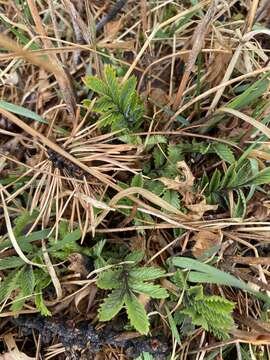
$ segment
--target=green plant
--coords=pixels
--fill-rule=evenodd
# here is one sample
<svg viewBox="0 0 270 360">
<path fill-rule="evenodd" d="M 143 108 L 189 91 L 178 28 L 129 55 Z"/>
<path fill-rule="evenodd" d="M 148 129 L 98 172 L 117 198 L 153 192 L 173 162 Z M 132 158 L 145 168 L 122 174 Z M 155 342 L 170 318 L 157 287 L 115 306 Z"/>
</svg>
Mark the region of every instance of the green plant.
<svg viewBox="0 0 270 360">
<path fill-rule="evenodd" d="M 0 292 L 0 305 L 11 299 L 11 311 L 17 311 L 21 310 L 25 302 L 34 298 L 35 305 L 42 315 L 51 315 L 44 302 L 42 293 L 51 283 L 51 278 L 45 266 L 41 268 L 33 268 L 33 266 L 25 263 L 19 256 L 10 256 L 0 260 L 0 270 L 5 271 L 9 270 L 8 274 L 1 283 Z M 31 214 L 27 212 L 23 212 L 20 216 L 15 219 L 14 223 L 13 232 L 20 247 L 28 259 L 35 263 L 43 265 L 42 249 L 34 242 L 46 239 L 49 234 L 51 229 L 46 229 L 34 232 L 27 236 L 22 235 L 26 228 L 33 222 L 37 215 L 36 211 Z M 60 237 L 57 242 L 52 236 L 49 240 L 48 252 L 54 259 L 66 260 L 70 254 L 76 252 L 89 256 L 92 254 L 91 250 L 78 245 L 76 241 L 81 238 L 81 232 L 77 229 L 69 234 L 66 223 L 60 223 L 59 229 Z M 4 240 L 0 242 L 0 250 L 12 247 L 12 243 L 8 240 Z"/>
<path fill-rule="evenodd" d="M 100 321 L 109 321 L 118 314 L 123 307 L 125 307 L 130 322 L 133 327 L 142 334 L 147 334 L 149 331 L 149 321 L 143 305 L 137 298 L 137 294 L 143 294 L 150 298 L 159 299 L 165 299 L 168 295 L 167 291 L 159 285 L 148 281 L 157 279 L 164 275 L 165 271 L 156 267 L 139 267 L 138 264 L 142 259 L 144 254 L 138 251 L 126 256 L 122 265 L 117 265 L 115 269 L 106 270 L 100 273 L 97 282 L 98 287 L 105 290 L 113 290 L 104 301 L 99 310 L 99 317 Z"/>
<path fill-rule="evenodd" d="M 101 114 L 101 118 L 99 120 L 99 124 L 101 128 L 108 127 L 113 131 L 124 131 L 130 134 L 135 131 L 138 130 L 141 124 L 144 111 L 144 107 L 142 102 L 136 92 L 136 80 L 135 76 L 130 77 L 124 84 L 120 84 L 117 79 L 115 70 L 110 66 L 106 64 L 104 71 L 104 81 L 94 76 L 87 76 L 85 79 L 86 86 L 100 96 L 96 101 L 92 110 L 97 113 Z M 131 136 L 122 135 L 121 138 L 123 141 L 130 140 Z"/>
<path fill-rule="evenodd" d="M 232 286 L 243 290 L 255 295 L 257 298 L 262 300 L 269 305 L 270 303 L 270 298 L 266 295 L 260 292 L 254 290 L 247 284 L 243 281 L 230 274 L 215 268 L 215 267 L 201 262 L 195 259 L 184 257 L 174 257 L 169 259 L 169 263 L 177 267 L 184 269 L 190 270 L 187 275 L 187 281 L 195 283 L 205 283 L 223 285 L 228 286 Z"/>
<path fill-rule="evenodd" d="M 185 307 L 179 312 L 182 314 L 188 316 L 191 320 L 192 324 L 196 326 L 200 326 L 204 329 L 214 334 L 214 336 L 222 340 L 229 338 L 228 332 L 232 329 L 234 322 L 232 316 L 232 312 L 235 305 L 231 302 L 224 298 L 220 296 L 207 296 L 203 294 L 203 285 L 197 285 L 189 288 L 186 292 L 186 296 Z"/>
<path fill-rule="evenodd" d="M 260 171 L 258 169 L 258 162 L 254 159 L 243 159 L 245 160 L 232 163 L 224 173 L 223 175 L 220 170 L 216 169 L 210 179 L 205 173 L 201 180 L 200 188 L 204 189 L 204 193 L 207 199 L 208 203 L 228 206 L 228 191 L 235 193 L 237 197 L 235 203 L 233 216 L 238 217 L 244 217 L 246 209 L 246 205 L 253 195 L 255 188 L 261 185 L 269 183 L 270 179 L 270 168 L 266 168 Z M 243 190 L 243 189 L 249 189 L 246 195 Z"/>
<path fill-rule="evenodd" d="M 136 360 L 154 360 L 153 356 L 149 353 L 147 352 L 143 352 L 140 356 L 135 359 Z"/>
<path fill-rule="evenodd" d="M 199 155 L 216 154 L 221 159 L 225 161 L 226 163 L 231 164 L 235 162 L 234 154 L 228 145 L 222 143 L 216 142 L 211 143 L 192 141 L 192 143 L 170 144 L 167 145 L 166 138 L 160 137 L 156 139 L 154 138 L 151 143 L 148 143 L 148 151 L 150 150 L 152 145 L 153 162 L 152 166 L 146 165 L 144 168 L 144 174 L 153 179 L 145 181 L 145 187 L 159 196 L 172 205 L 179 209 L 181 208 L 181 197 L 178 191 L 172 189 L 168 189 L 160 182 L 154 181 L 152 180 L 164 177 L 174 180 L 178 176 L 183 176 L 177 167 L 177 163 L 185 159 L 185 155 L 190 153 L 194 156 Z M 194 194 L 196 189 L 194 185 Z M 155 139 L 157 143 L 153 143 Z"/>
</svg>

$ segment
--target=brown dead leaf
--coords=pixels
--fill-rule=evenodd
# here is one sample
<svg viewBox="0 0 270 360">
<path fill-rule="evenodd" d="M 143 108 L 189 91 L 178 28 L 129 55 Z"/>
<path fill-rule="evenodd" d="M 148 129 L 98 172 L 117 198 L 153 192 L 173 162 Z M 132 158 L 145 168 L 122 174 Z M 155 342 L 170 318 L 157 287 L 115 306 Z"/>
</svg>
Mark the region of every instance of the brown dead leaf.
<svg viewBox="0 0 270 360">
<path fill-rule="evenodd" d="M 69 270 L 75 272 L 75 273 L 79 273 L 82 277 L 86 277 L 87 276 L 89 272 L 88 265 L 88 257 L 85 256 L 79 253 L 72 253 L 68 258 L 70 262 L 70 264 L 68 267 Z"/>
<path fill-rule="evenodd" d="M 166 91 L 160 88 L 156 87 L 151 89 L 149 96 L 153 102 L 153 103 L 158 105 L 163 106 L 167 105 L 169 102 L 169 96 L 168 96 Z"/>
<path fill-rule="evenodd" d="M 213 210 L 217 210 L 218 206 L 219 205 L 210 205 L 206 204 L 206 200 L 204 199 L 203 201 L 197 204 L 187 205 L 185 206 L 194 213 L 198 214 L 201 218 L 205 212 Z"/>
<path fill-rule="evenodd" d="M 203 216 L 205 212 L 218 209 L 218 205 L 209 205 L 206 203 L 206 199 L 200 195 L 198 196 L 197 194 L 187 193 L 188 196 L 190 194 L 189 199 L 187 196 L 184 198 L 185 202 L 185 207 L 189 210 L 190 210 L 189 216 L 194 220 L 200 220 Z"/>
<path fill-rule="evenodd" d="M 117 36 L 117 34 L 121 28 L 122 26 L 122 20 L 121 18 L 118 20 L 108 22 L 105 26 L 105 33 L 106 37 L 105 41 L 107 41 L 113 39 Z"/>
<path fill-rule="evenodd" d="M 183 196 L 185 192 L 190 191 L 191 191 L 195 179 L 190 169 L 186 163 L 185 161 L 181 161 L 177 163 L 177 169 L 182 173 L 185 178 L 185 180 L 180 180 L 180 176 L 177 176 L 174 180 L 164 177 L 158 178 L 157 180 L 161 181 L 167 188 L 168 189 L 179 191 Z"/>
<path fill-rule="evenodd" d="M 35 357 L 30 357 L 28 356 L 24 353 L 19 350 L 14 339 L 13 335 L 11 333 L 4 335 L 4 341 L 9 351 L 1 355 L 0 356 L 0 360 L 35 360 Z"/>
<path fill-rule="evenodd" d="M 35 358 L 34 357 L 30 357 L 26 355 L 27 354 L 21 352 L 17 352 L 17 350 L 13 350 L 13 351 L 5 353 L 1 355 L 0 356 L 0 360 L 35 360 Z"/>
<path fill-rule="evenodd" d="M 220 52 L 218 53 L 214 53 L 214 56 L 209 66 L 209 67 L 208 71 L 209 75 L 207 78 L 207 82 L 213 87 L 219 84 L 223 78 L 225 74 L 226 70 L 231 58 L 231 54 L 228 52 L 229 53 L 224 52 Z"/>
<path fill-rule="evenodd" d="M 88 311 L 90 308 L 95 298 L 97 291 L 97 287 L 94 285 L 93 285 L 86 287 L 86 288 L 75 295 L 74 301 L 77 311 L 83 313 L 85 310 L 85 306 L 81 306 L 81 303 L 85 298 L 87 301 L 86 309 L 88 313 Z"/>
<path fill-rule="evenodd" d="M 208 253 L 214 251 L 218 248 L 221 243 L 223 235 L 222 235 L 221 231 L 216 232 L 212 232 L 207 230 L 202 230 L 198 232 L 190 239 L 195 241 L 195 244 L 192 250 L 193 255 L 197 258 L 201 258 L 206 256 L 207 254 Z"/>
</svg>

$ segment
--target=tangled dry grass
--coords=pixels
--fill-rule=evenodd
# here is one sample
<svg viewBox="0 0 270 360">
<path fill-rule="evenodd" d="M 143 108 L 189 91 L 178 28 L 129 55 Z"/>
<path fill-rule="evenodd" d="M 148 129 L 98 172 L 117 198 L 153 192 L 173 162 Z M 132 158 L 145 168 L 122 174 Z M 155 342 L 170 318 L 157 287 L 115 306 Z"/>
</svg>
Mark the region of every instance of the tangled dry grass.
<svg viewBox="0 0 270 360">
<path fill-rule="evenodd" d="M 153 1 L 126 1 L 18 0 L 14 1 L 0 1 L 1 90 L 0 113 L 0 187 L 1 194 L 0 223 L 0 276 L 3 282 L 17 265 L 6 269 L 1 263 L 13 256 L 37 270 L 45 268 L 52 284 L 44 289 L 44 302 L 53 316 L 67 319 L 73 329 L 84 319 L 97 330 L 105 326 L 97 320 L 97 310 L 105 295 L 96 285 L 97 275 L 107 266 L 96 268 L 86 267 L 83 251 L 106 239 L 108 256 L 120 257 L 127 251 L 143 251 L 145 265 L 166 267 L 167 259 L 174 256 L 192 257 L 208 263 L 242 280 L 255 291 L 270 295 L 269 278 L 269 175 L 260 172 L 268 169 L 270 159 L 269 142 L 269 23 L 270 7 L 268 1 L 251 0 Z M 139 299 L 156 319 L 151 325 L 151 337 L 162 332 L 169 351 L 167 359 L 269 359 L 269 323 L 267 306 L 252 293 L 222 284 L 205 285 L 208 293 L 225 297 L 236 304 L 233 316 L 235 324 L 228 340 L 219 341 L 200 326 L 185 334 L 184 325 L 177 327 L 171 319 L 183 299 L 161 300 L 154 305 L 144 295 Z M 141 139 L 139 143 L 121 141 L 121 130 L 104 131 L 95 109 L 96 95 L 87 88 L 85 79 L 88 74 L 103 78 L 105 64 L 110 64 L 116 71 L 120 83 L 124 84 L 133 74 L 137 79 L 137 92 L 144 104 L 145 112 L 142 125 L 132 133 Z M 24 335 L 15 319 L 20 315 L 35 316 L 39 311 L 29 295 L 21 309 L 9 308 L 18 294 L 15 289 L 1 304 L 0 323 L 1 359 L 59 359 L 72 358 L 54 332 L 44 345 L 42 331 L 37 327 Z M 139 356 L 131 351 L 129 357 L 123 341 L 135 341 L 139 335 L 127 327 L 121 329 L 121 340 L 108 342 L 92 356 L 96 359 L 125 359 Z M 63 227 L 68 232 L 79 230 L 78 247 L 65 257 L 54 257 L 50 241 L 62 239 Z M 22 239 L 42 231 L 47 235 L 34 240 L 35 251 L 43 250 L 41 259 L 31 254 Z M 169 274 L 160 280 L 161 285 L 174 295 L 178 292 Z M 213 177 L 217 168 L 221 179 L 228 178 L 226 185 L 216 194 Z M 26 213 L 33 218 L 16 234 L 16 219 Z M 246 159 L 251 168 L 231 168 L 232 163 Z M 178 176 L 164 171 L 165 165 L 173 167 Z M 131 180 L 141 175 L 147 187 Z M 240 177 L 246 175 L 254 182 L 241 182 Z M 177 341 L 176 332 L 181 334 L 181 342 Z M 145 351 L 149 351 L 149 344 L 144 342 Z M 158 185 L 164 186 L 159 194 Z"/>
</svg>

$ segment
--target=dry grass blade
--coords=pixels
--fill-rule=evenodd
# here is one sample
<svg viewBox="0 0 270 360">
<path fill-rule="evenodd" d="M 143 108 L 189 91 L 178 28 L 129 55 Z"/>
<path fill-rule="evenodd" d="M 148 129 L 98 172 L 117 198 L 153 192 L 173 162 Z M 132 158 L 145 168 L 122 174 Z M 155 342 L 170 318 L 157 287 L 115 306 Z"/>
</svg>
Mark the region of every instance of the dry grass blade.
<svg viewBox="0 0 270 360">
<path fill-rule="evenodd" d="M 1 187 L 0 194 L 1 192 L 2 208 L 3 206 L 5 220 L 8 234 L 10 240 L 16 252 L 21 259 L 26 263 L 30 265 L 36 266 L 40 268 L 42 268 L 46 265 L 35 263 L 31 261 L 25 256 L 20 247 L 14 235 L 11 223 L 9 216 L 8 210 L 6 204 L 3 193 L 2 189 Z"/>
<path fill-rule="evenodd" d="M 76 117 L 75 115 L 76 111 L 76 100 L 74 92 L 70 78 L 70 75 L 66 72 L 57 58 L 55 54 L 49 55 L 50 61 L 54 67 L 58 69 L 54 74 L 63 95 L 63 97 L 67 105 L 72 121 L 75 121 Z M 43 37 L 44 44 L 48 47 L 52 47 L 51 41 L 46 38 L 46 34 L 44 29 L 42 23 L 35 1 L 31 0 L 27 0 L 28 5 L 35 23 L 36 27 L 37 33 Z"/>
<path fill-rule="evenodd" d="M 1 64 L 0 111 L 0 301 L 0 335 L 4 340 L 11 327 L 17 338 L 9 343 L 18 350 L 16 360 L 28 353 L 36 357 L 82 359 L 134 359 L 146 357 L 142 350 L 155 359 L 212 359 L 222 353 L 224 359 L 257 358 L 259 345 L 264 356 L 268 355 L 269 325 L 261 320 L 270 294 L 268 248 L 270 241 L 269 161 L 270 155 L 269 105 L 269 0 L 129 1 L 18 0 L 1 2 L 0 60 Z M 45 338 L 42 323 L 60 330 Z M 68 319 L 60 329 L 53 316 Z M 1 354 L 0 358 L 15 355 L 12 350 Z M 28 328 L 26 344 L 23 335 L 28 323 Z M 138 333 L 126 332 L 132 325 Z M 140 277 L 149 279 L 140 284 Z M 75 332 L 82 325 L 83 333 Z M 178 258 L 179 271 L 174 267 Z"/>
<path fill-rule="evenodd" d="M 226 108 L 225 107 L 217 110 L 217 114 L 218 112 L 223 113 L 228 113 L 241 119 L 250 124 L 254 127 L 256 128 L 264 134 L 269 138 L 270 138 L 270 131 L 268 127 L 258 121 L 247 115 L 242 113 L 239 111 L 234 109 Z"/>
<path fill-rule="evenodd" d="M 42 240 L 42 248 L 44 260 L 45 261 L 46 267 L 49 273 L 56 292 L 57 298 L 56 300 L 58 301 L 63 297 L 63 293 L 60 282 L 56 274 L 56 272 L 51 261 L 48 253 L 46 247 L 44 240 Z"/>
<path fill-rule="evenodd" d="M 220 84 L 210 89 L 199 95 L 182 106 L 176 112 L 171 118 L 169 122 L 168 121 L 168 126 L 182 113 L 194 104 L 201 100 L 202 100 L 206 98 L 210 95 L 217 92 L 217 90 L 224 90 L 224 88 L 228 86 L 246 79 L 250 77 L 255 77 L 260 74 L 270 71 L 270 66 L 266 66 L 266 67 L 252 71 L 243 75 L 237 76 L 237 77 Z"/>
<path fill-rule="evenodd" d="M 0 45 L 4 48 L 13 52 L 12 58 L 16 56 L 24 59 L 30 63 L 42 68 L 58 77 L 62 76 L 62 73 L 59 68 L 50 62 L 47 61 L 43 59 L 39 56 L 31 52 L 24 49 L 16 43 L 16 42 L 5 35 L 4 34 L 0 34 Z"/>
<path fill-rule="evenodd" d="M 204 40 L 209 26 L 217 11 L 217 7 L 220 0 L 213 0 L 206 14 L 203 19 L 197 27 L 195 31 L 191 41 L 193 45 L 192 44 L 192 49 L 190 53 L 184 74 L 178 89 L 175 99 L 173 103 L 173 109 L 176 110 L 179 106 L 182 100 L 183 93 L 185 89 L 189 79 L 192 69 L 195 64 L 197 57 L 203 46 Z"/>
</svg>

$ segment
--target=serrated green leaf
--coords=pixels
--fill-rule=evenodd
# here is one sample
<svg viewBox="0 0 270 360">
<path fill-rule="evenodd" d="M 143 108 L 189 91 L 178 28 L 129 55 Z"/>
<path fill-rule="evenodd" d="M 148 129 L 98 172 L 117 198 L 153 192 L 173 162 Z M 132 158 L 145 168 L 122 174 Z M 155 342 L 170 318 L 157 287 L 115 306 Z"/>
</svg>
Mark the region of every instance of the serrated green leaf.
<svg viewBox="0 0 270 360">
<path fill-rule="evenodd" d="M 142 261 L 144 257 L 144 252 L 143 252 L 139 250 L 135 251 L 134 251 L 126 256 L 125 259 L 125 261 L 135 261 L 133 262 L 138 263 Z"/>
<path fill-rule="evenodd" d="M 43 297 L 41 292 L 40 292 L 36 294 L 35 299 L 35 304 L 38 311 L 42 314 L 40 315 L 46 316 L 50 316 L 52 315 L 50 311 L 46 306 L 44 302 Z"/>
<path fill-rule="evenodd" d="M 0 303 L 1 303 L 7 298 L 8 298 L 12 291 L 18 289 L 20 286 L 19 281 L 18 281 L 21 275 L 21 274 L 24 270 L 24 268 L 22 268 L 18 271 L 13 271 L 1 282 L 0 293 Z"/>
<path fill-rule="evenodd" d="M 104 116 L 103 115 L 99 121 L 100 123 L 100 127 L 111 126 L 113 126 L 113 131 L 124 130 L 125 126 L 125 119 L 123 114 L 116 111 L 107 113 Z"/>
<path fill-rule="evenodd" d="M 127 135 L 123 135 L 119 136 L 119 140 L 123 142 L 123 143 L 135 145 L 140 145 L 142 144 L 142 140 L 140 136 L 131 134 Z"/>
<path fill-rule="evenodd" d="M 1 108 L 15 114 L 37 121 L 44 124 L 48 124 L 48 122 L 40 116 L 35 113 L 32 111 L 25 108 L 21 106 L 17 105 L 1 100 L 0 101 L 0 108 Z"/>
<path fill-rule="evenodd" d="M 84 79 L 85 85 L 91 90 L 99 94 L 104 95 L 109 95 L 110 97 L 110 92 L 107 84 L 100 79 L 94 76 L 86 76 Z"/>
<path fill-rule="evenodd" d="M 180 203 L 179 193 L 177 191 L 173 190 L 166 190 L 163 194 L 162 199 L 167 202 L 171 205 L 178 209 L 180 209 L 181 206 Z"/>
<path fill-rule="evenodd" d="M 100 273 L 96 284 L 97 284 L 98 287 L 102 289 L 108 289 L 106 290 L 120 288 L 122 284 L 120 280 L 121 271 L 120 269 L 114 270 L 110 270 L 110 269 Z"/>
<path fill-rule="evenodd" d="M 186 282 L 187 284 L 186 278 L 183 273 L 182 271 L 178 270 L 177 270 L 172 278 L 172 280 L 179 289 L 182 290 L 186 288 L 187 286 Z"/>
<path fill-rule="evenodd" d="M 147 267 L 143 268 L 138 268 L 130 270 L 129 274 L 130 276 L 131 277 L 138 281 L 147 281 L 157 279 L 161 277 L 165 274 L 165 271 L 163 269 L 155 267 Z"/>
<path fill-rule="evenodd" d="M 147 140 L 147 146 L 159 144 L 161 143 L 166 144 L 167 142 L 167 140 L 165 136 L 159 135 L 154 135 L 150 136 Z"/>
<path fill-rule="evenodd" d="M 71 233 L 67 233 L 62 240 L 55 241 L 54 239 L 50 239 L 50 243 L 49 252 L 53 254 L 53 256 L 60 259 L 64 259 L 72 253 L 76 252 L 80 253 L 84 253 L 87 252 L 87 248 L 86 250 L 75 241 L 79 240 L 81 237 L 81 233 L 79 229 L 77 229 Z"/>
<path fill-rule="evenodd" d="M 131 187 L 143 187 L 143 177 L 141 173 L 134 175 L 134 177 L 132 179 L 131 183 Z"/>
<path fill-rule="evenodd" d="M 162 288 L 160 285 L 156 285 L 149 283 L 141 283 L 131 282 L 130 285 L 133 291 L 145 294 L 152 298 L 157 299 L 164 299 L 168 297 L 169 295 L 166 289 Z"/>
<path fill-rule="evenodd" d="M 193 325 L 202 326 L 204 329 L 208 331 L 209 330 L 209 326 L 206 319 L 202 315 L 197 313 L 195 310 L 190 307 L 191 308 L 188 308 L 181 310 L 181 313 L 186 315 L 190 317 Z"/>
<path fill-rule="evenodd" d="M 35 278 L 33 270 L 32 265 L 27 265 L 24 270 L 21 274 L 18 280 L 19 280 L 20 284 L 20 287 L 25 295 L 32 294 L 34 290 L 35 282 Z"/>
<path fill-rule="evenodd" d="M 116 73 L 114 69 L 111 66 L 107 65 L 106 65 L 104 69 L 105 79 L 107 85 L 110 91 L 110 96 L 115 99 L 115 103 L 119 103 L 119 85 L 116 79 Z"/>
<path fill-rule="evenodd" d="M 222 340 L 228 338 L 228 331 L 232 328 L 233 324 L 232 312 L 234 308 L 235 304 L 220 296 L 205 296 L 203 292 L 203 288 L 200 284 L 190 288 L 187 292 L 188 301 L 187 302 L 187 307 L 180 312 L 190 317 L 193 325 L 202 326 L 205 330 L 210 331 L 217 337 Z"/>
<path fill-rule="evenodd" d="M 233 212 L 233 217 L 238 218 L 244 218 L 246 211 L 247 205 L 244 193 L 243 192 L 241 189 L 238 189 L 236 192 L 238 196 L 238 199 Z"/>
<path fill-rule="evenodd" d="M 63 239 L 63 243 L 71 243 L 81 239 L 81 233 L 80 229 L 77 229 L 65 235 Z"/>
<path fill-rule="evenodd" d="M 145 310 L 143 305 L 139 302 L 137 298 L 134 294 L 130 292 L 130 293 L 126 294 L 125 297 L 125 303 L 128 316 L 129 319 L 131 324 L 139 333 L 143 335 L 147 335 L 149 331 L 149 321 Z"/>
<path fill-rule="evenodd" d="M 175 339 L 180 346 L 181 344 L 181 342 L 179 333 L 175 322 L 167 306 L 165 304 L 165 307 L 169 323 L 172 334 Z"/>
<path fill-rule="evenodd" d="M 122 308 L 124 304 L 124 294 L 122 289 L 115 289 L 117 290 L 113 290 L 111 294 L 105 299 L 99 310 L 99 320 L 102 321 L 108 321 L 112 319 L 113 317 L 117 315 Z"/>
<path fill-rule="evenodd" d="M 229 146 L 223 143 L 215 143 L 217 144 L 213 144 L 213 148 L 216 153 L 221 159 L 230 164 L 234 163 L 235 162 L 235 158 L 233 153 Z"/>
<path fill-rule="evenodd" d="M 243 184 L 249 186 L 254 185 L 259 186 L 257 185 L 269 184 L 270 182 L 270 167 L 268 167 L 264 169 L 260 171 L 259 171 L 257 175 L 253 176 L 245 183 Z"/>
<path fill-rule="evenodd" d="M 183 160 L 184 157 L 183 152 L 183 147 L 180 145 L 173 145 L 169 144 L 168 147 L 168 156 L 170 163 L 172 163 L 175 167 L 177 162 Z"/>
<path fill-rule="evenodd" d="M 136 94 L 136 87 L 137 81 L 135 76 L 132 76 L 125 82 L 121 88 L 120 93 L 120 107 L 124 110 L 122 111 L 127 111 L 127 108 L 130 102 L 130 100 L 134 93 Z"/>
<path fill-rule="evenodd" d="M 215 169 L 215 171 L 212 176 L 211 180 L 209 184 L 209 193 L 211 193 L 217 191 L 219 189 L 221 181 L 221 172 L 217 169 Z"/>
<path fill-rule="evenodd" d="M 19 267 L 25 264 L 25 263 L 20 257 L 16 256 L 10 256 L 12 257 L 5 258 L 0 260 L 0 270 L 8 269 L 13 268 Z"/>
<path fill-rule="evenodd" d="M 165 162 L 165 160 L 166 160 L 164 155 L 162 151 L 157 147 L 155 147 L 152 154 L 153 154 L 154 164 L 155 164 L 155 168 L 159 169 Z"/>
<path fill-rule="evenodd" d="M 106 113 L 109 111 L 117 111 L 117 108 L 112 99 L 106 96 L 103 96 L 96 101 L 92 110 L 94 112 L 101 113 Z"/>
<path fill-rule="evenodd" d="M 23 306 L 23 305 L 27 299 L 28 298 L 33 294 L 35 283 L 35 279 L 33 270 L 31 265 L 24 266 L 24 270 L 20 275 L 18 279 L 18 283 L 21 290 L 19 294 L 13 302 L 11 309 L 13 311 L 20 311 Z"/>
</svg>

